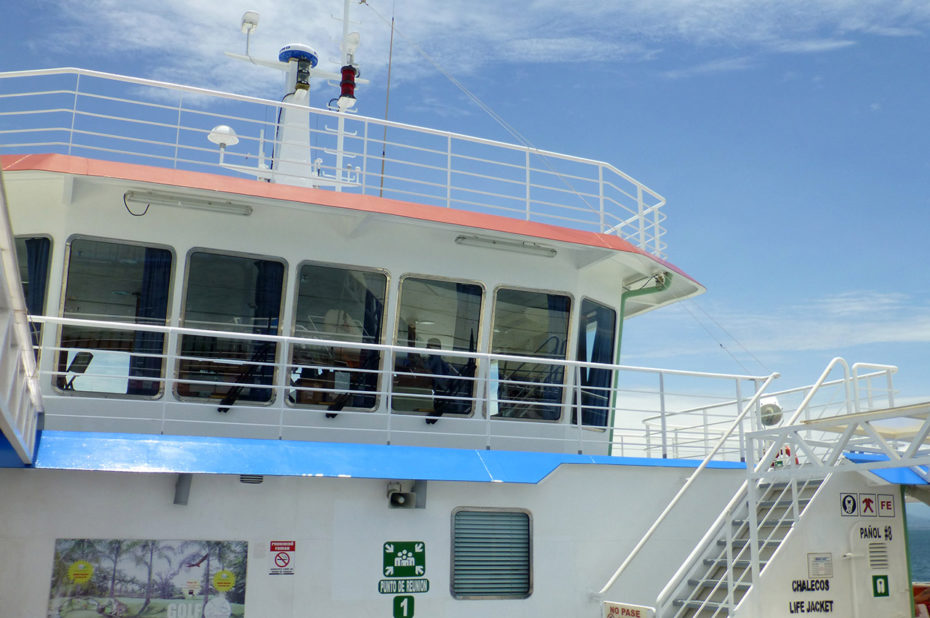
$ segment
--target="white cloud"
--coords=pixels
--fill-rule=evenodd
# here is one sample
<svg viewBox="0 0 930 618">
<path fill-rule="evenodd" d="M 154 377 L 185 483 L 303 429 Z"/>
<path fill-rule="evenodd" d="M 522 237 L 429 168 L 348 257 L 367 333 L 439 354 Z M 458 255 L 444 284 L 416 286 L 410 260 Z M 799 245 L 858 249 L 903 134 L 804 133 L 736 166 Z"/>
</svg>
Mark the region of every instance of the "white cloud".
<svg viewBox="0 0 930 618">
<path fill-rule="evenodd" d="M 810 300 L 806 303 L 737 311 L 730 307 L 714 307 L 704 299 L 690 300 L 645 317 L 654 323 L 649 330 L 652 338 L 659 331 L 672 343 L 665 344 L 651 339 L 647 347 L 636 339 L 640 324 L 631 325 L 628 331 L 630 341 L 623 343 L 631 351 L 635 348 L 637 362 L 654 362 L 658 359 L 707 358 L 712 351 L 721 359 L 727 353 L 754 372 L 759 370 L 758 358 L 763 363 L 781 366 L 787 354 L 794 358 L 798 353 L 821 352 L 830 357 L 855 349 L 895 344 L 926 346 L 930 341 L 930 299 L 916 297 L 903 293 L 882 293 L 866 291 L 849 291 Z"/>
<path fill-rule="evenodd" d="M 722 59 L 680 69 L 662 72 L 664 76 L 671 79 L 677 79 L 699 75 L 744 70 L 754 66 L 754 61 L 748 57 Z"/>
<path fill-rule="evenodd" d="M 734 59 L 724 59 L 673 72 L 682 75 L 743 68 L 744 57 L 756 53 L 820 53 L 852 45 L 859 35 L 906 36 L 930 31 L 930 3 L 903 3 L 893 0 L 636 0 L 619 3 L 566 3 L 561 0 L 535 0 L 529 3 L 501 3 L 496 0 L 473 0 L 467 3 L 412 0 L 394 4 L 384 0 L 371 0 L 366 6 L 353 3 L 363 40 L 358 57 L 367 76 L 380 75 L 386 67 L 392 5 L 396 7 L 395 74 L 399 79 L 427 70 L 414 45 L 418 45 L 454 75 L 514 62 L 541 63 L 600 61 L 642 61 L 661 55 L 670 45 L 685 44 L 718 52 L 725 48 Z M 77 2 L 59 0 L 57 9 L 62 26 L 52 34 L 67 53 L 96 47 L 102 56 L 150 66 L 150 77 L 230 88 L 245 81 L 264 88 L 281 80 L 270 71 L 235 65 L 219 55 L 223 50 L 243 51 L 245 38 L 237 31 L 241 14 L 245 8 L 258 10 L 263 18 L 252 43 L 254 54 L 272 58 L 282 44 L 301 40 L 317 47 L 325 64 L 339 55 L 340 24 L 330 17 L 342 12 L 339 0 L 294 5 L 267 0 L 251 0 L 247 5 L 168 0 L 146 3 L 88 0 Z"/>
</svg>

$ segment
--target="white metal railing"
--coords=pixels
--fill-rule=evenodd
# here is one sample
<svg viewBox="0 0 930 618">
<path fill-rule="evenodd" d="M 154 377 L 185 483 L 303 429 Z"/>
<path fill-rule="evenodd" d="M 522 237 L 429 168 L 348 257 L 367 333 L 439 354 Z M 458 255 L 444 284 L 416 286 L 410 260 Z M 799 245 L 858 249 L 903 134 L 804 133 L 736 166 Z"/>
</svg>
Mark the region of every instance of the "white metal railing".
<svg viewBox="0 0 930 618">
<path fill-rule="evenodd" d="M 607 163 L 463 135 L 312 108 L 310 123 L 312 169 L 321 177 L 344 176 L 349 181 L 336 190 L 388 197 L 438 206 L 499 215 L 617 235 L 651 254 L 665 257 L 663 197 Z M 282 108 L 307 109 L 275 101 L 167 83 L 71 68 L 0 73 L 0 153 L 24 154 L 52 152 L 189 170 L 243 176 L 219 165 L 219 153 L 206 137 L 214 126 L 222 124 L 234 127 L 240 142 L 224 151 L 226 165 L 257 169 L 260 164 L 276 167 L 297 162 L 274 160 L 276 122 Z M 347 169 L 335 170 L 336 144 L 342 138 L 342 159 L 350 162 Z M 341 134 L 326 124 L 339 120 Z"/>
<path fill-rule="evenodd" d="M 713 399 L 730 411 L 749 409 L 762 377 L 664 370 L 554 359 L 347 342 L 309 338 L 40 316 L 33 320 L 44 326 L 40 376 L 47 403 L 48 427 L 92 426 L 113 430 L 114 424 L 125 423 L 125 431 L 168 433 L 208 433 L 301 439 L 301 429 L 315 428 L 305 439 L 350 441 L 411 442 L 437 445 L 436 436 L 455 437 L 463 447 L 507 448 L 520 439 L 523 448 L 648 457 L 705 457 L 720 438 L 708 428 L 704 446 L 689 437 L 687 450 L 676 447 L 677 436 L 670 430 L 664 437 L 646 425 L 646 419 L 655 415 L 657 401 L 672 415 L 684 408 L 688 401 Z M 739 461 L 742 445 L 727 441 L 715 458 Z M 158 353 L 145 353 L 138 345 L 139 333 L 157 334 Z M 599 385 L 582 385 L 582 369 L 608 372 Z M 665 452 L 653 447 L 653 439 L 669 446 Z M 422 421 L 441 414 L 441 423 L 427 424 Z M 63 346 L 60 332 L 71 329 Z M 146 366 L 155 368 L 152 374 L 137 370 Z M 199 348 L 184 337 L 198 337 Z M 92 341 L 79 333 L 95 333 Z M 228 351 L 206 351 L 211 346 Z"/>
<path fill-rule="evenodd" d="M 905 414 L 900 409 L 861 414 L 862 410 L 893 407 L 894 403 L 893 375 L 897 370 L 896 366 L 864 363 L 848 364 L 843 358 L 833 358 L 814 385 L 766 394 L 780 400 L 792 414 L 780 427 L 764 428 L 757 421 L 756 428 L 746 434 L 747 478 L 724 509 L 660 593 L 656 605 L 660 617 L 671 611 L 672 595 L 693 570 L 711 543 L 725 535 L 733 534 L 732 520 L 737 513 L 746 514 L 749 539 L 745 546 L 735 553 L 729 550 L 726 555 L 728 586 L 727 606 L 732 607 L 733 584 L 752 584 L 759 580 L 762 568 L 760 561 L 760 542 L 764 545 L 773 541 L 774 527 L 761 539 L 759 532 L 765 523 L 780 524 L 789 513 L 796 522 L 803 507 L 799 505 L 799 483 L 803 486 L 814 480 L 818 483 L 828 477 L 842 463 L 842 454 L 848 449 L 862 446 L 862 441 L 851 440 L 857 429 L 864 427 L 867 421 L 901 417 Z M 763 480 L 767 483 L 787 482 L 781 492 L 789 497 L 791 507 L 775 522 L 769 521 L 769 511 L 759 518 L 756 506 L 762 494 L 759 483 Z M 906 411 L 921 419 L 922 430 L 914 433 L 921 442 L 930 432 L 930 403 Z M 750 566 L 734 579 L 734 566 L 737 560 L 748 560 Z M 871 427 L 865 440 L 870 442 L 878 435 Z M 842 370 L 842 377 L 829 379 L 838 369 Z M 877 462 L 875 467 L 890 467 L 890 462 Z M 912 446 L 904 454 L 915 453 L 918 447 Z M 924 453 L 925 462 L 930 464 L 930 453 Z M 816 434 L 816 438 L 805 440 L 804 435 Z"/>
<path fill-rule="evenodd" d="M 32 464 L 39 418 L 43 405 L 37 379 L 34 353 L 26 311 L 26 307 L 16 262 L 14 241 L 6 207 L 6 197 L 2 175 L 0 171 L 0 433 L 10 444 L 22 463 Z"/>
</svg>

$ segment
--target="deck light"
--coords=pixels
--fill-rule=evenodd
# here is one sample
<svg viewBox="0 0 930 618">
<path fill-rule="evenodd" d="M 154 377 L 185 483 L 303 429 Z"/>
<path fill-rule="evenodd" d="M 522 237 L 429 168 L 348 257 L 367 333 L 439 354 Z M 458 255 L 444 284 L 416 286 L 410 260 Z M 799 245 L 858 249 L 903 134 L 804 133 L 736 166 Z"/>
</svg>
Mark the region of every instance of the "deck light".
<svg viewBox="0 0 930 618">
<path fill-rule="evenodd" d="M 517 241 L 503 240 L 478 236 L 471 236 L 461 235 L 456 237 L 455 242 L 460 245 L 480 248 L 493 249 L 543 257 L 555 257 L 557 253 L 556 249 L 535 243 L 526 241 Z"/>
<path fill-rule="evenodd" d="M 124 195 L 124 203 L 135 203 L 142 206 L 149 205 L 166 206 L 199 210 L 217 213 L 233 214 L 245 216 L 251 215 L 253 211 L 252 206 L 246 203 L 220 199 L 210 199 L 197 197 L 190 195 L 151 191 L 127 191 Z"/>
</svg>

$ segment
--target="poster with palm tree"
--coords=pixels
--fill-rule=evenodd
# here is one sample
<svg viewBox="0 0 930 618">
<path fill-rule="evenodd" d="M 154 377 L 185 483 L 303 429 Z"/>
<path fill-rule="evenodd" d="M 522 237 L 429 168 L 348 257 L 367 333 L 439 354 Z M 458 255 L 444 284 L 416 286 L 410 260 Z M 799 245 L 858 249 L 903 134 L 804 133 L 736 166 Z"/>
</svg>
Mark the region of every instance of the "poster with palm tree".
<svg viewBox="0 0 930 618">
<path fill-rule="evenodd" d="M 176 618 L 216 618 L 245 617 L 245 592 L 248 546 L 246 541 L 121 539 L 56 539 L 49 599 L 49 616 L 65 618 L 115 617 Z"/>
</svg>

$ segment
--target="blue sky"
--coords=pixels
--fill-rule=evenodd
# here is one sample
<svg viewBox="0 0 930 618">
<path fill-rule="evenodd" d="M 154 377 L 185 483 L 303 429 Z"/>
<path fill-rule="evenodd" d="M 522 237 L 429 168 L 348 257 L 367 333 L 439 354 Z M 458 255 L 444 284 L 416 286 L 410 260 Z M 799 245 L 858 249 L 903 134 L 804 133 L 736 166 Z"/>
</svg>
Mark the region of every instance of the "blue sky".
<svg viewBox="0 0 930 618">
<path fill-rule="evenodd" d="M 930 158 L 927 115 L 930 111 L 930 3 L 875 0 L 628 0 L 612 3 L 522 2 L 444 2 L 372 0 L 354 11 L 363 40 L 356 59 L 371 85 L 358 88 L 360 112 L 383 117 L 390 15 L 397 15 L 390 119 L 507 141 L 514 139 L 418 54 L 420 48 L 539 148 L 608 161 L 667 197 L 669 259 L 709 288 L 701 298 L 633 320 L 625 330 L 624 363 L 757 374 L 781 371 L 781 388 L 813 382 L 831 357 L 900 365 L 896 382 L 904 399 L 930 399 Z M 253 54 L 273 57 L 285 42 L 307 42 L 319 50 L 323 65 L 335 69 L 341 25 L 329 16 L 341 13 L 341 1 L 281 2 L 250 0 L 249 4 L 165 1 L 145 3 L 39 0 L 6 6 L 0 45 L 3 70 L 72 65 L 277 98 L 280 75 L 223 58 L 222 51 L 244 51 L 238 20 L 245 9 L 257 9 L 263 17 L 252 43 Z M 333 96 L 329 90 L 315 97 L 319 104 Z"/>
</svg>

